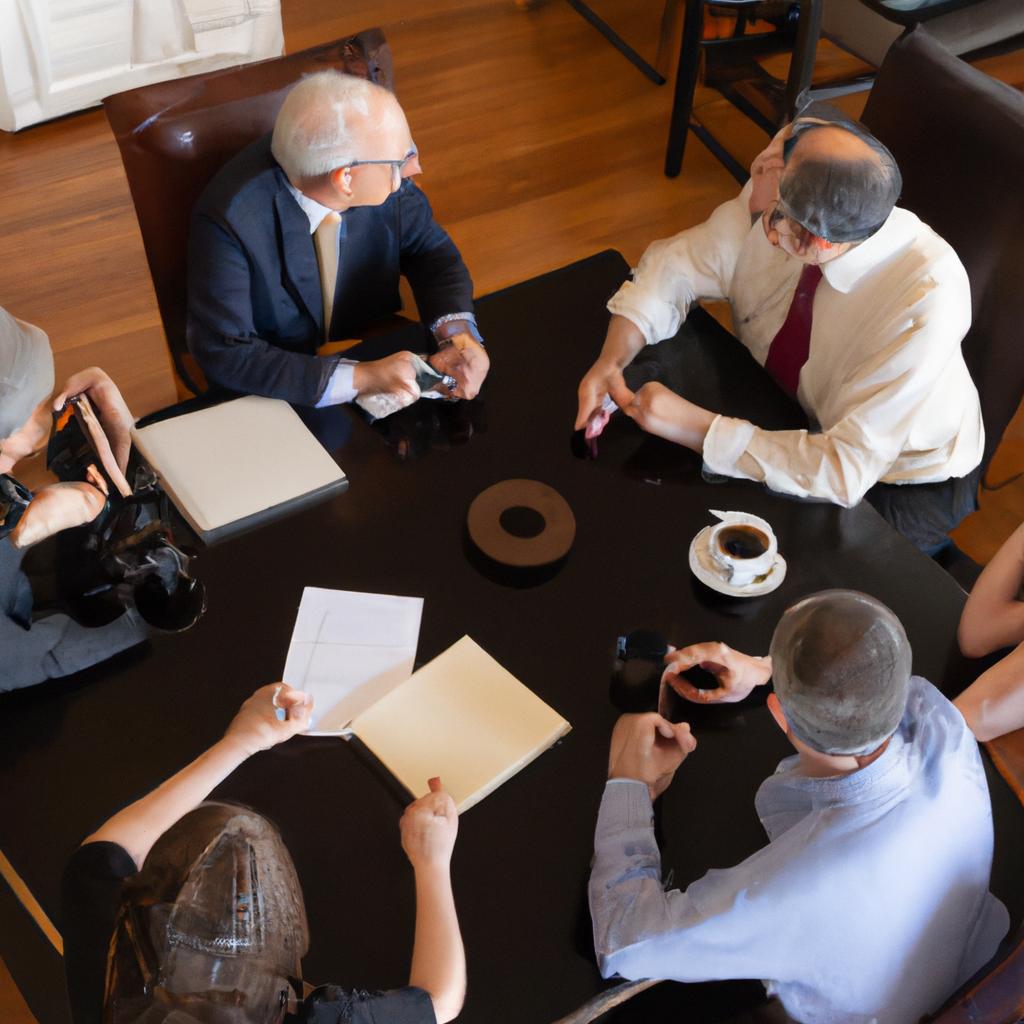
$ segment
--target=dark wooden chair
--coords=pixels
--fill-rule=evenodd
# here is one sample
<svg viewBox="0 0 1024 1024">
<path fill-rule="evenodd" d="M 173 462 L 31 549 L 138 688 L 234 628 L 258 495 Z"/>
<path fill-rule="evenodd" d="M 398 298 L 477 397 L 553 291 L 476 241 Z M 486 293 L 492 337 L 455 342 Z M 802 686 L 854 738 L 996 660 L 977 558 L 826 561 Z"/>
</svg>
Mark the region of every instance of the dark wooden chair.
<svg viewBox="0 0 1024 1024">
<path fill-rule="evenodd" d="M 394 88 L 390 50 L 381 30 L 372 29 L 287 56 L 142 87 L 105 98 L 104 107 L 120 151 L 140 227 L 180 397 L 205 391 L 205 381 L 186 346 L 187 272 L 187 240 L 191 210 L 208 182 L 226 161 L 246 145 L 272 130 L 276 116 L 290 87 L 304 75 L 332 67 Z"/>
</svg>

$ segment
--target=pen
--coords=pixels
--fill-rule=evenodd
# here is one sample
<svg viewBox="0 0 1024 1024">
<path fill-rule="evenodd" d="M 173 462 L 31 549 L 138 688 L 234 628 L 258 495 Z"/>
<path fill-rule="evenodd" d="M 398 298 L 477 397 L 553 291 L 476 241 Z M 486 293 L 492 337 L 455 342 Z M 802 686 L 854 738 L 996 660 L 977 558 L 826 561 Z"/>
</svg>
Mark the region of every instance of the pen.
<svg viewBox="0 0 1024 1024">
<path fill-rule="evenodd" d="M 283 686 L 279 685 L 275 687 L 272 697 L 272 704 L 275 709 L 276 718 L 280 721 L 284 721 L 288 720 L 288 710 L 278 705 L 278 698 Z"/>
</svg>

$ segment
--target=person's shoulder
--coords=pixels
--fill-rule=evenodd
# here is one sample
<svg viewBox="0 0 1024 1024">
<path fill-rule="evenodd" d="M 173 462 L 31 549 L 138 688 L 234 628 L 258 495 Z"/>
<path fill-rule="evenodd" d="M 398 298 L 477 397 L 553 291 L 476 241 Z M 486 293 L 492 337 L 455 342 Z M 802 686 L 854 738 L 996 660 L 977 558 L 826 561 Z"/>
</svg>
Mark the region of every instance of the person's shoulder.
<svg viewBox="0 0 1024 1024">
<path fill-rule="evenodd" d="M 952 284 L 967 286 L 967 274 L 962 262 L 951 244 L 913 212 L 897 206 L 892 212 L 885 228 L 901 241 L 905 255 L 908 259 L 913 260 L 921 275 L 936 279 L 936 283 L 947 287 Z"/>
<path fill-rule="evenodd" d="M 138 869 L 131 855 L 122 847 L 115 843 L 104 841 L 94 841 L 85 843 L 77 848 L 69 859 L 65 869 L 65 884 L 69 879 L 120 880 L 130 877 L 136 873 Z"/>
<path fill-rule="evenodd" d="M 271 136 L 268 134 L 256 140 L 238 152 L 221 167 L 206 186 L 197 204 L 197 212 L 219 215 L 229 218 L 245 211 L 254 202 L 264 202 L 283 187 L 283 175 L 271 152 Z"/>
<path fill-rule="evenodd" d="M 302 1009 L 294 1019 L 302 1024 L 336 1024 L 339 1020 L 349 1024 L 436 1024 L 432 1001 L 426 990 L 413 986 L 382 992 L 346 989 L 333 985 L 324 985 L 314 990 L 303 1002 Z"/>
<path fill-rule="evenodd" d="M 961 712 L 937 687 L 922 677 L 914 676 L 910 682 L 910 691 L 900 730 L 906 743 L 917 752 L 917 756 L 925 760 L 942 760 L 960 753 L 972 761 L 977 759 L 977 742 Z"/>
</svg>

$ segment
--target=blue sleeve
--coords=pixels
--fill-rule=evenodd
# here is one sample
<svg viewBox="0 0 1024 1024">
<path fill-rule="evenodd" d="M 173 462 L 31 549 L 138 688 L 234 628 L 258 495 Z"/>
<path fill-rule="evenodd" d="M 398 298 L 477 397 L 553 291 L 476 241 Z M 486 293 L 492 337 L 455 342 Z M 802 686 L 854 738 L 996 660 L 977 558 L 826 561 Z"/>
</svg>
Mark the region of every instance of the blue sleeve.
<svg viewBox="0 0 1024 1024">
<path fill-rule="evenodd" d="M 782 909 L 771 896 L 771 879 L 761 870 L 759 853 L 733 868 L 712 871 L 685 891 L 663 889 L 661 877 L 661 860 L 653 829 L 653 812 L 646 785 L 638 782 L 612 781 L 607 784 L 599 813 L 589 891 L 596 957 L 603 978 L 618 975 L 627 979 L 654 978 L 681 981 L 697 981 L 744 978 L 776 978 L 785 972 L 771 952 Z"/>
<path fill-rule="evenodd" d="M 324 391 L 339 358 L 289 351 L 260 338 L 254 324 L 251 273 L 247 254 L 234 234 L 207 214 L 197 213 L 192 220 L 189 237 L 188 303 L 187 338 L 189 349 L 210 382 L 233 391 L 282 399 L 297 405 L 315 406 Z"/>
<path fill-rule="evenodd" d="M 440 317 L 453 312 L 471 312 L 473 308 L 473 287 L 469 273 L 455 244 L 434 218 L 427 196 L 408 178 L 398 192 L 398 211 L 401 272 L 408 280 L 415 297 L 421 321 L 428 326 Z"/>
<path fill-rule="evenodd" d="M 50 679 L 68 675 L 103 661 L 147 638 L 146 627 L 134 612 L 126 613 L 112 623 L 96 628 L 84 628 L 66 615 L 56 614 L 37 619 L 26 629 L 4 614 L 0 614 L 0 648 L 3 652 L 3 668 L 0 672 L 0 693 L 34 685 Z"/>
</svg>

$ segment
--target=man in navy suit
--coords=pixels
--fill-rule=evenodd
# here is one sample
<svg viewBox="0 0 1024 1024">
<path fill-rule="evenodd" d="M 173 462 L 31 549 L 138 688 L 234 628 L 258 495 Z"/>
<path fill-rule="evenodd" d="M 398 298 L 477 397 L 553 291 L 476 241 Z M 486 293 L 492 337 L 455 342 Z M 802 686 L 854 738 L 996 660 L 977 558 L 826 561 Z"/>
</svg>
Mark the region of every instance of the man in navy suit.
<svg viewBox="0 0 1024 1024">
<path fill-rule="evenodd" d="M 369 324 L 400 309 L 399 275 L 408 278 L 421 315 L 438 345 L 429 362 L 447 379 L 446 397 L 474 398 L 490 366 L 472 314 L 472 282 L 456 246 L 434 219 L 428 200 L 411 179 L 422 170 L 405 116 L 392 93 L 360 78 L 329 70 L 305 78 L 289 92 L 271 134 L 250 145 L 229 162 L 210 183 L 194 209 L 190 233 L 188 317 L 188 346 L 210 382 L 232 390 L 280 398 L 299 405 L 326 406 L 373 394 L 394 396 L 404 404 L 420 396 L 412 353 L 400 352 L 378 360 L 355 362 L 337 355 L 316 355 L 324 341 L 359 338 Z"/>
</svg>

